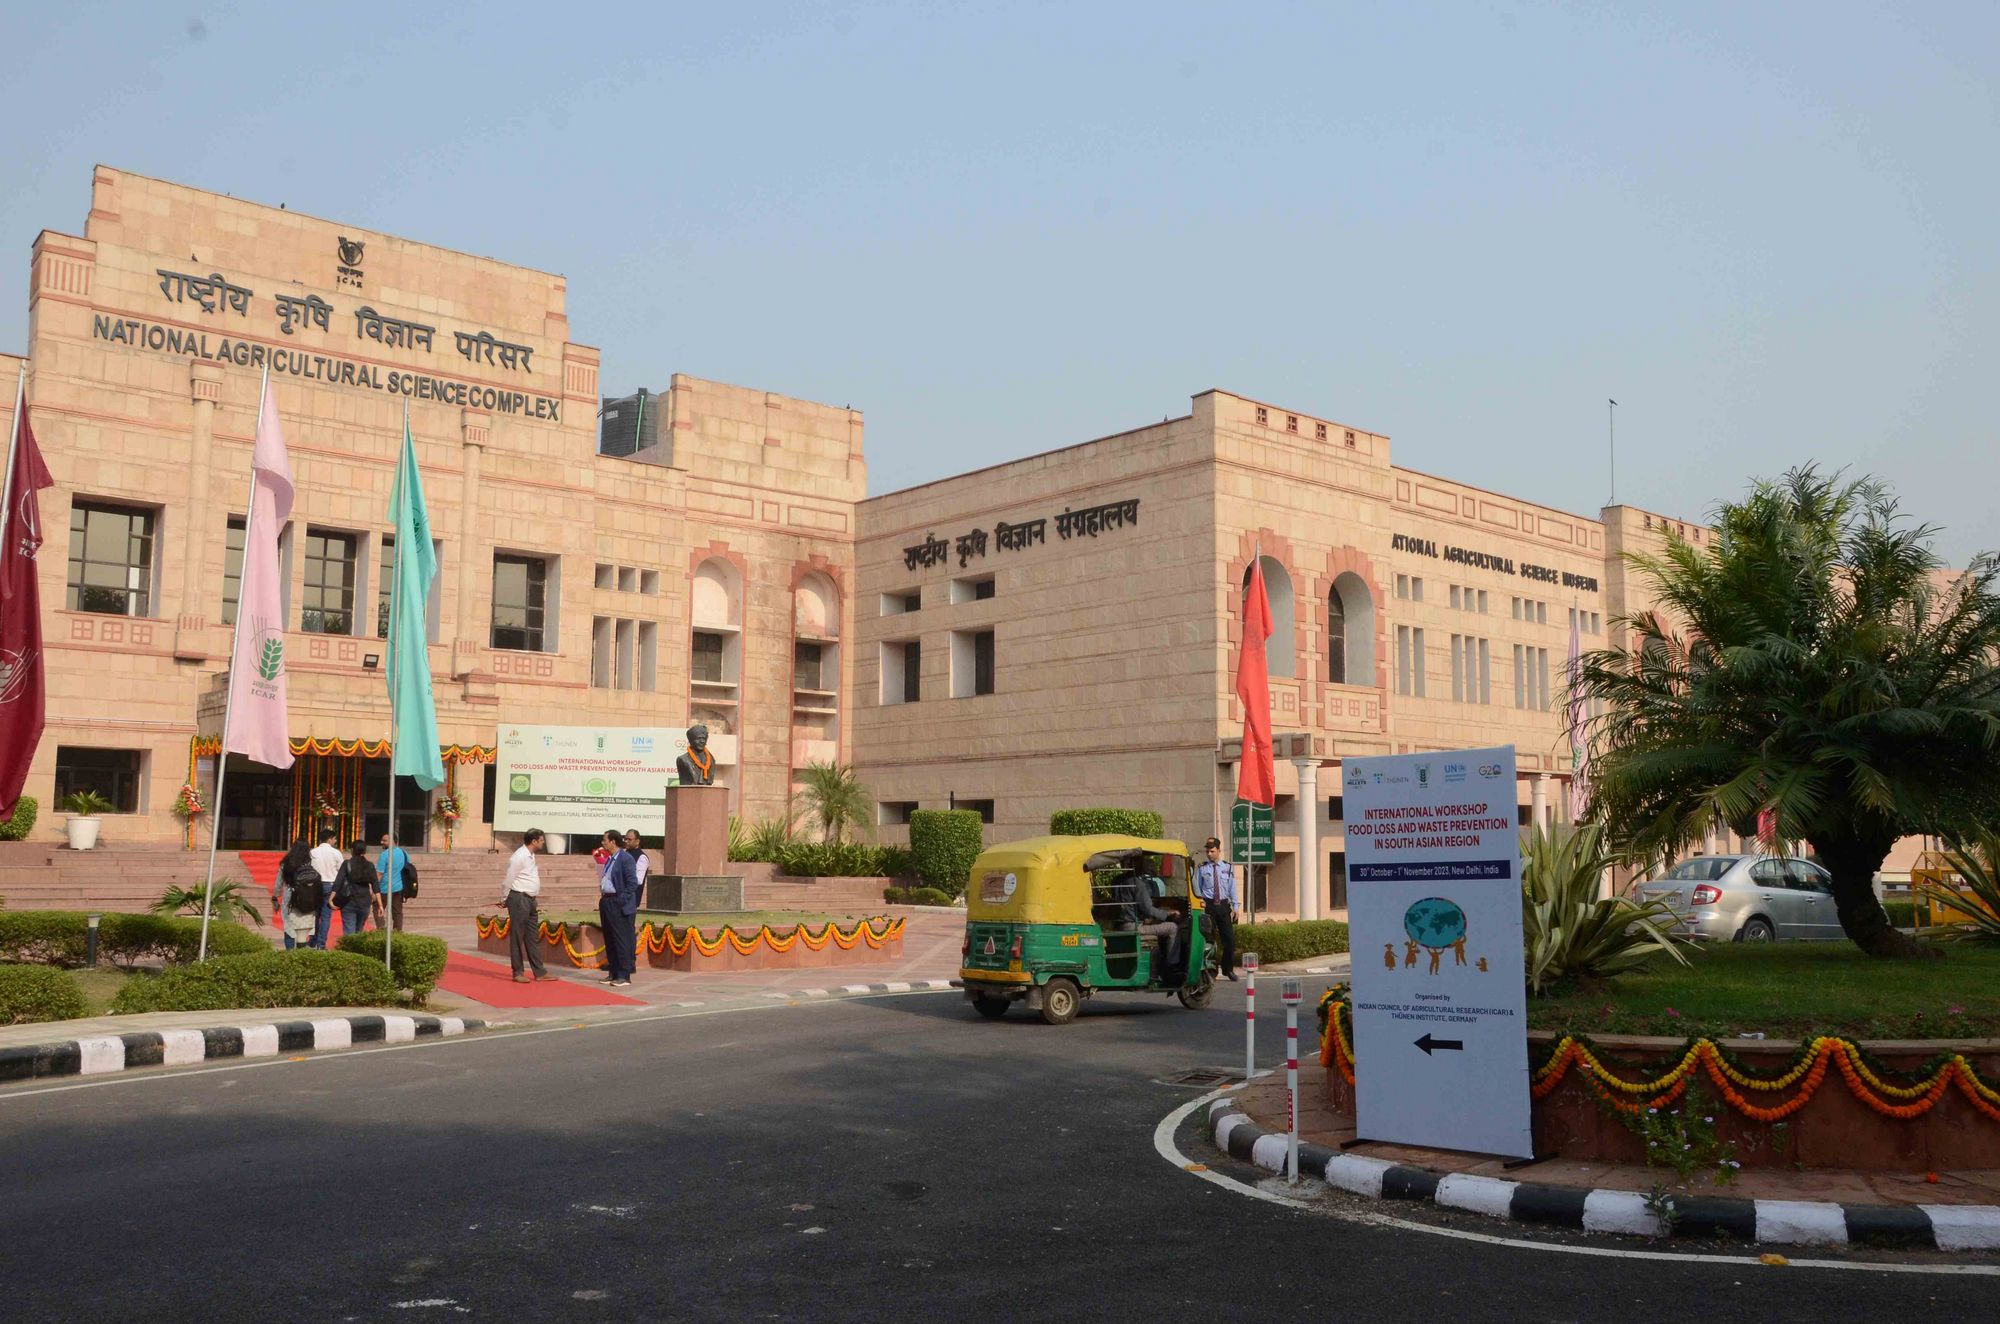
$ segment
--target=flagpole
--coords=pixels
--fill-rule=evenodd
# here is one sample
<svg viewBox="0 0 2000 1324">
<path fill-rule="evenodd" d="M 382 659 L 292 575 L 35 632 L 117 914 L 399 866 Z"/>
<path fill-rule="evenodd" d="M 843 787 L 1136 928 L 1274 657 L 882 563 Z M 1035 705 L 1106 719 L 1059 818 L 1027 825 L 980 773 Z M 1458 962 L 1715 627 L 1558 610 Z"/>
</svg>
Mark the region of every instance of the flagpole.
<svg viewBox="0 0 2000 1324">
<path fill-rule="evenodd" d="M 220 747 L 217 755 L 216 776 L 210 804 L 211 836 L 204 889 L 201 933 L 198 949 L 198 962 L 205 960 L 211 919 L 213 885 L 219 837 L 220 820 L 232 722 L 238 648 L 243 617 L 242 579 L 239 573 L 238 596 L 232 629 L 228 683 L 225 687 L 225 713 Z M 246 502 L 245 529 L 245 556 L 248 552 L 248 531 L 252 527 L 257 484 L 255 458 L 253 453 L 249 496 Z M 269 370 L 267 362 L 261 381 L 257 416 L 261 427 Z"/>
<path fill-rule="evenodd" d="M 25 397 L 25 360 L 20 366 L 5 467 L 5 479 L 0 484 L 0 549 L 4 549 L 13 506 L 12 482 L 21 431 L 21 420 Z"/>
<path fill-rule="evenodd" d="M 1610 505 L 1616 506 L 1615 457 L 1615 410 L 1617 406 L 1616 400 L 1607 398 L 1608 428 L 1608 444 L 1610 475 Z"/>
</svg>

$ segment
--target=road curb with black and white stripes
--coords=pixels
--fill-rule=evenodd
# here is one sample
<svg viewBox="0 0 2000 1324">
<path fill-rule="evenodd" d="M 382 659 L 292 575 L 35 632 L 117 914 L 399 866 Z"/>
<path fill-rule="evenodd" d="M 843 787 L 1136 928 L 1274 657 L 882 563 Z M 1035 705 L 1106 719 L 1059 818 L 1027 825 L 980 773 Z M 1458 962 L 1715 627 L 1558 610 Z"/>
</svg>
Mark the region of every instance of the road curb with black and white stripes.
<svg viewBox="0 0 2000 1324">
<path fill-rule="evenodd" d="M 430 1037 L 457 1036 L 489 1027 L 479 1019 L 412 1014 L 362 1014 L 352 1016 L 223 1027 L 147 1030 L 0 1049 L 0 1083 L 47 1077 L 100 1075 L 141 1067 L 195 1065 L 225 1059 L 270 1057 L 376 1043 L 395 1044 Z"/>
<path fill-rule="evenodd" d="M 763 998 L 779 1000 L 800 1000 L 876 994 L 942 991 L 959 987 L 958 981 L 945 979 L 895 981 L 762 993 Z"/>
<path fill-rule="evenodd" d="M 1641 1193 L 1512 1181 L 1470 1174 L 1446 1174 L 1301 1142 L 1298 1165 L 1301 1178 L 1314 1177 L 1337 1189 L 1368 1198 L 1417 1202 L 1519 1222 L 1650 1237 L 1725 1238 L 1757 1243 L 1824 1246 L 1854 1245 L 1951 1251 L 2000 1249 L 2000 1205 L 1854 1205 L 1829 1202 L 1670 1196 L 1671 1214 Z M 1209 1106 L 1210 1131 L 1216 1145 L 1233 1157 L 1273 1172 L 1284 1171 L 1288 1137 L 1258 1128 L 1233 1098 L 1221 1098 Z"/>
</svg>

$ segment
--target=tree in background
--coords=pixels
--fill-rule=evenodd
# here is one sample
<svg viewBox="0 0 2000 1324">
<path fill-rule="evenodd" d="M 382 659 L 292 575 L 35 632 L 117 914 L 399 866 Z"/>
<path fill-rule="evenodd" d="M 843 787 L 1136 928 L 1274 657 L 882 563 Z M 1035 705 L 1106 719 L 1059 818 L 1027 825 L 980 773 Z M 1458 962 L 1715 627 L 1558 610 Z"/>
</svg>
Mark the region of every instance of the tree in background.
<svg viewBox="0 0 2000 1324">
<path fill-rule="evenodd" d="M 1873 878 L 1898 838 L 1923 833 L 1959 842 L 2000 821 L 2000 562 L 1983 553 L 1959 576 L 1945 574 L 1930 545 L 1934 528 L 1907 524 L 1886 487 L 1870 480 L 1843 483 L 1808 466 L 1757 486 L 1746 500 L 1721 507 L 1714 541 L 1701 548 L 1672 535 L 1663 554 L 1628 556 L 1659 608 L 1625 618 L 1630 644 L 1586 653 L 1570 679 L 1571 693 L 1603 705 L 1588 729 L 1593 754 L 1590 816 L 1602 820 L 1614 841 L 1642 858 L 1672 853 L 1704 838 L 1718 818 L 1742 836 L 1809 843 L 1832 876 L 1838 916 L 1848 938 L 1873 955 L 1900 956 L 1929 952 L 1893 928 L 1873 892 Z"/>
<path fill-rule="evenodd" d="M 850 765 L 827 761 L 813 761 L 797 773 L 799 788 L 796 796 L 800 811 L 808 820 L 818 826 L 824 841 L 840 843 L 847 829 L 852 828 L 860 835 L 869 835 L 873 810 L 873 799 Z"/>
</svg>

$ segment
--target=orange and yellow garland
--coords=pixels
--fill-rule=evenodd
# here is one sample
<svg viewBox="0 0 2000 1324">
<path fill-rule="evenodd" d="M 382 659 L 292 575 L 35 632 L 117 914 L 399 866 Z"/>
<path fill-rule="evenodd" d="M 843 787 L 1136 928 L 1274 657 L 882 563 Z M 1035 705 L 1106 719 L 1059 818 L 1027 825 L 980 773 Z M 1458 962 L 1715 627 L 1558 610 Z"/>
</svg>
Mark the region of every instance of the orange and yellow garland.
<svg viewBox="0 0 2000 1324">
<path fill-rule="evenodd" d="M 783 954 L 802 942 L 809 951 L 822 951 L 830 943 L 842 950 L 851 950 L 861 943 L 875 950 L 902 936 L 907 919 L 879 917 L 857 922 L 846 932 L 833 920 L 817 929 L 802 924 L 783 933 L 763 924 L 755 934 L 746 937 L 727 924 L 714 939 L 706 938 L 698 928 L 646 923 L 638 930 L 637 953 L 667 954 L 678 957 L 692 950 L 705 957 L 715 957 L 727 948 L 747 957 L 762 948 Z M 602 968 L 604 948 L 580 952 L 573 943 L 568 923 L 542 921 L 538 927 L 539 940 L 552 945 L 560 944 L 571 961 L 580 968 Z M 482 939 L 505 939 L 511 926 L 508 916 L 475 917 L 478 936 Z"/>
<path fill-rule="evenodd" d="M 1836 1069 L 1855 1098 L 1881 1116 L 1906 1121 L 1928 1113 L 1954 1084 L 1983 1116 L 2000 1124 L 2000 1095 L 1961 1053 L 1944 1054 L 1927 1075 L 1897 1085 L 1869 1066 L 1861 1046 L 1841 1036 L 1818 1036 L 1805 1045 L 1791 1066 L 1773 1076 L 1754 1075 L 1733 1064 L 1721 1046 L 1708 1037 L 1690 1041 L 1676 1066 L 1651 1079 L 1625 1081 L 1608 1068 L 1585 1041 L 1564 1035 L 1545 1064 L 1532 1074 L 1531 1096 L 1539 1100 L 1553 1091 L 1574 1067 L 1599 1099 L 1628 1115 L 1671 1104 L 1683 1094 L 1699 1072 L 1706 1074 L 1724 1100 L 1745 1118 L 1766 1123 L 1781 1122 L 1805 1106 L 1821 1086 L 1831 1066 Z M 1353 1050 L 1343 1020 L 1349 1006 L 1329 993 L 1320 1057 L 1321 1065 L 1335 1067 L 1350 1086 L 1355 1082 Z M 1751 1102 L 1743 1090 L 1768 1096 L 1795 1089 L 1790 1098 L 1766 1106 Z"/>
</svg>

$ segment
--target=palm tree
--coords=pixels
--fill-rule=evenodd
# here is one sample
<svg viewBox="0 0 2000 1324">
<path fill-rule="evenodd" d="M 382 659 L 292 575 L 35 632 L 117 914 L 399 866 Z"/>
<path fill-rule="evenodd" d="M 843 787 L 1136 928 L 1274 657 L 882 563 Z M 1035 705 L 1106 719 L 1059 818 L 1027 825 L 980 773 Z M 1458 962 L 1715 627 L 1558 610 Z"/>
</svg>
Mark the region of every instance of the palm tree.
<svg viewBox="0 0 2000 1324">
<path fill-rule="evenodd" d="M 872 797 L 859 780 L 852 766 L 835 762 L 813 761 L 796 774 L 800 787 L 797 796 L 802 813 L 818 825 L 825 840 L 837 843 L 841 841 L 847 828 L 852 827 L 865 836 L 869 828 L 873 805 Z"/>
<path fill-rule="evenodd" d="M 1585 654 L 1570 680 L 1571 694 L 1603 704 L 1587 732 L 1594 754 L 1591 810 L 1618 842 L 1640 858 L 1667 854 L 1704 837 L 1717 818 L 1741 834 L 1808 841 L 1832 874 L 1837 914 L 1848 938 L 1873 955 L 1911 955 L 1926 951 L 1893 928 L 1873 893 L 1873 878 L 1895 840 L 1922 832 L 1958 841 L 2000 820 L 2000 564 L 1984 554 L 1959 576 L 1945 575 L 1929 545 L 1934 529 L 1906 524 L 1886 488 L 1872 481 L 1841 482 L 1806 467 L 1758 485 L 1746 500 L 1721 507 L 1715 540 L 1703 549 L 1674 537 L 1663 554 L 1628 557 L 1662 608 L 1618 619 L 1631 630 L 1631 643 Z"/>
</svg>

